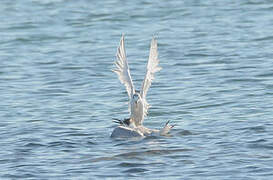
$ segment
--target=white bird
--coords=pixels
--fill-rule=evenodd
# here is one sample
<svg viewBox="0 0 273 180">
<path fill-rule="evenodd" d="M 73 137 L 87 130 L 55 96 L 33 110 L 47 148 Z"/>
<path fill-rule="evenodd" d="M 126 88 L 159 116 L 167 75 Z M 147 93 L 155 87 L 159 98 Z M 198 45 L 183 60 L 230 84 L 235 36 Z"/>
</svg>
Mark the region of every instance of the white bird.
<svg viewBox="0 0 273 180">
<path fill-rule="evenodd" d="M 158 66 L 159 62 L 158 58 L 157 43 L 156 39 L 153 37 L 151 42 L 150 51 L 149 57 L 147 65 L 146 74 L 142 86 L 141 91 L 136 91 L 134 87 L 130 72 L 129 66 L 127 61 L 124 43 L 124 35 L 122 35 L 119 46 L 117 52 L 117 59 L 115 63 L 116 68 L 113 71 L 117 74 L 119 79 L 121 83 L 125 85 L 129 98 L 129 104 L 130 118 L 123 120 L 125 121 L 115 119 L 114 123 L 115 122 L 121 124 L 113 130 L 111 137 L 127 137 L 146 136 L 151 134 L 156 133 L 163 135 L 168 133 L 173 126 L 169 125 L 169 120 L 166 124 L 161 130 L 151 129 L 147 128 L 142 125 L 145 116 L 147 116 L 148 110 L 150 106 L 149 105 L 146 99 L 147 92 L 151 85 L 151 83 L 154 78 L 155 73 L 161 70 L 161 67 Z"/>
</svg>

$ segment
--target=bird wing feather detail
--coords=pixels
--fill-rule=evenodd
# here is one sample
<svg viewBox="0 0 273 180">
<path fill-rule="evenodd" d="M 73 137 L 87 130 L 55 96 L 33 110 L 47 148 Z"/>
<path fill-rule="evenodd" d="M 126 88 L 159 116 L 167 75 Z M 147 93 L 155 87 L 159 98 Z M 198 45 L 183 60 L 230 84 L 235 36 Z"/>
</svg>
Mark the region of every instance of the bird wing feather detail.
<svg viewBox="0 0 273 180">
<path fill-rule="evenodd" d="M 149 87 L 150 89 L 151 83 L 155 78 L 154 74 L 162 69 L 158 66 L 159 64 L 158 53 L 157 46 L 157 42 L 154 36 L 151 42 L 149 58 L 147 66 L 146 73 L 144 80 L 142 84 L 141 95 L 144 105 L 144 115 L 146 116 L 148 112 L 149 106 L 148 101 L 147 103 L 146 97 Z"/>
<path fill-rule="evenodd" d="M 130 71 L 126 57 L 125 47 L 124 42 L 124 35 L 122 35 L 120 42 L 120 44 L 117 50 L 117 55 L 116 53 L 117 59 L 115 62 L 115 66 L 116 66 L 114 70 L 113 71 L 117 74 L 119 79 L 121 83 L 125 85 L 127 93 L 128 93 L 129 99 L 130 100 L 135 91 L 131 77 L 130 72 Z"/>
</svg>

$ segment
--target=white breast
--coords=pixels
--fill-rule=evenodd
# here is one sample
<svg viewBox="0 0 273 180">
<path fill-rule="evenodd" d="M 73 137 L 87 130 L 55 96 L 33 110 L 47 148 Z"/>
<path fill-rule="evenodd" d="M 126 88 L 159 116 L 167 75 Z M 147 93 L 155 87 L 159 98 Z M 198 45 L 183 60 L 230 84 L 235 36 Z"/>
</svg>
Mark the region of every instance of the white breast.
<svg viewBox="0 0 273 180">
<path fill-rule="evenodd" d="M 140 99 L 137 104 L 135 102 L 131 102 L 131 117 L 135 123 L 136 127 L 137 126 L 141 125 L 143 120 L 144 120 L 144 108 L 142 100 Z"/>
</svg>

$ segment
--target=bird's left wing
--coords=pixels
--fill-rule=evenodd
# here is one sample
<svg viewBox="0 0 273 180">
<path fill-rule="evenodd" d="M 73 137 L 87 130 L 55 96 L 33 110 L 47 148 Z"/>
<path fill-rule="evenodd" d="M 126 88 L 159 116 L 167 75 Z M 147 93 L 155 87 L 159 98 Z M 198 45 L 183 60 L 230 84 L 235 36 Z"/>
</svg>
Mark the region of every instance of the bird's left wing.
<svg viewBox="0 0 273 180">
<path fill-rule="evenodd" d="M 148 112 L 149 105 L 146 100 L 147 91 L 151 85 L 151 83 L 154 78 L 154 74 L 162 69 L 158 66 L 159 62 L 158 55 L 157 46 L 157 42 L 154 36 L 151 42 L 149 58 L 147 66 L 146 73 L 143 83 L 142 82 L 141 96 L 144 102 L 144 114 L 147 115 L 147 110 Z"/>
<path fill-rule="evenodd" d="M 116 67 L 113 71 L 117 74 L 119 79 L 121 83 L 125 85 L 127 93 L 128 93 L 129 98 L 130 100 L 135 91 L 131 77 L 129 68 L 128 63 L 126 57 L 124 42 L 124 35 L 122 35 L 120 42 L 120 44 L 117 51 L 117 59 L 115 62 Z"/>
</svg>

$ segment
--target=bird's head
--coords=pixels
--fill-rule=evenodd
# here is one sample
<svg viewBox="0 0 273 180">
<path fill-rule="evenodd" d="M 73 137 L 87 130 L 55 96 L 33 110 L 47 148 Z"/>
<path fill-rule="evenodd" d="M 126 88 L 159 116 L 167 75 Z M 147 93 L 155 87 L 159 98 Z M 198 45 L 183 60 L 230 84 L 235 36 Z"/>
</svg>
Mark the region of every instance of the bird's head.
<svg viewBox="0 0 273 180">
<path fill-rule="evenodd" d="M 140 99 L 140 94 L 137 92 L 133 94 L 133 100 L 136 104 Z"/>
<path fill-rule="evenodd" d="M 135 123 L 133 119 L 131 118 L 127 118 L 126 120 L 125 118 L 123 122 L 122 120 L 123 124 L 124 124 L 130 127 L 135 127 Z"/>
</svg>

